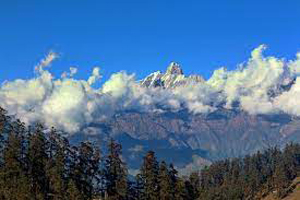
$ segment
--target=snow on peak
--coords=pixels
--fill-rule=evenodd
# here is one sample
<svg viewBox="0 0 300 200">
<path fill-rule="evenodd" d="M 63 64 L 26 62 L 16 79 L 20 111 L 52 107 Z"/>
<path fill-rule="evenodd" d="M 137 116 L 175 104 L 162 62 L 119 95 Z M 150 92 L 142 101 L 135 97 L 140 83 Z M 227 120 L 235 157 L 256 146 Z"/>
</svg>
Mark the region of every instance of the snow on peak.
<svg viewBox="0 0 300 200">
<path fill-rule="evenodd" d="M 171 62 L 167 69 L 166 75 L 167 74 L 172 74 L 183 75 L 183 71 L 178 63 L 174 62 Z"/>
<path fill-rule="evenodd" d="M 162 82 L 161 81 L 161 77 L 164 75 L 159 71 L 155 71 L 157 72 L 154 72 L 147 76 L 146 78 L 141 81 L 141 85 L 148 87 L 154 87 L 163 86 Z"/>
<path fill-rule="evenodd" d="M 196 75 L 192 75 L 187 77 L 183 74 L 183 71 L 178 63 L 174 62 L 171 62 L 167 69 L 165 73 L 163 73 L 159 71 L 152 73 L 140 82 L 142 86 L 149 87 L 155 87 L 170 88 L 174 88 L 178 86 L 180 86 L 198 83 L 200 82 L 204 82 L 204 79 L 200 76 Z"/>
</svg>

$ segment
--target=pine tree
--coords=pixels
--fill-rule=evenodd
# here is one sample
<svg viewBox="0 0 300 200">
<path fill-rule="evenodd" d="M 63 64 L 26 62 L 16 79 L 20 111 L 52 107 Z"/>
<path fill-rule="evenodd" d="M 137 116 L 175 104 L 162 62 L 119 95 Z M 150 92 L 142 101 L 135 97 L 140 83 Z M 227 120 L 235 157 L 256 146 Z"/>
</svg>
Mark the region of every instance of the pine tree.
<svg viewBox="0 0 300 200">
<path fill-rule="evenodd" d="M 48 159 L 47 152 L 47 141 L 43 132 L 43 128 L 41 125 L 37 125 L 37 126 L 34 131 L 33 134 L 30 135 L 29 140 L 28 154 L 29 168 L 29 172 L 31 180 L 31 190 L 32 194 L 36 200 L 43 200 L 49 198 L 47 197 L 48 189 L 48 182 L 46 174 L 46 167 Z"/>
<path fill-rule="evenodd" d="M 197 199 L 199 195 L 200 181 L 200 180 L 198 172 L 194 172 L 190 174 L 189 179 L 186 183 L 187 188 L 189 195 L 191 198 L 192 199 Z"/>
<path fill-rule="evenodd" d="M 66 199 L 69 200 L 80 200 L 84 199 L 81 194 L 81 193 L 77 187 L 75 183 L 71 178 L 67 186 L 66 195 Z"/>
<path fill-rule="evenodd" d="M 19 121 L 17 121 L 12 128 L 11 132 L 9 133 L 7 141 L 5 144 L 3 152 L 3 165 L 0 170 L 0 194 L 1 199 L 7 199 L 22 200 L 31 199 L 29 189 L 29 181 L 28 177 L 25 172 L 24 165 L 25 165 L 24 158 L 23 145 L 22 134 L 24 134 L 25 129 L 24 125 Z"/>
<path fill-rule="evenodd" d="M 184 180 L 182 178 L 178 178 L 176 182 L 175 189 L 175 193 L 174 200 L 189 200 L 189 197 Z"/>
<path fill-rule="evenodd" d="M 109 153 L 106 159 L 105 164 L 105 170 L 106 186 L 106 190 L 108 197 L 109 200 L 121 200 L 126 199 L 128 186 L 127 188 L 127 169 L 124 163 L 120 158 L 121 154 L 121 149 L 122 149 L 121 145 L 116 143 L 113 139 L 111 139 L 108 146 L 108 151 Z"/>
<path fill-rule="evenodd" d="M 8 117 L 5 115 L 7 114 L 5 110 L 0 107 L 0 167 L 4 166 L 3 165 L 3 154 L 5 143 L 5 133 L 7 133 L 8 129 L 7 131 L 8 121 Z"/>
<path fill-rule="evenodd" d="M 159 167 L 158 183 L 159 187 L 159 199 L 162 200 L 171 200 L 172 198 L 171 180 L 167 165 L 164 161 L 162 161 Z"/>
<path fill-rule="evenodd" d="M 0 135 L 4 132 L 4 128 L 7 122 L 7 118 L 8 118 L 6 114 L 8 113 L 4 110 L 4 109 L 0 107 Z"/>
<path fill-rule="evenodd" d="M 79 199 L 83 199 L 83 195 L 81 191 L 81 175 L 83 172 L 84 171 L 80 169 L 79 162 L 78 153 L 79 155 L 78 148 L 75 146 L 73 146 L 68 149 L 68 150 L 67 173 L 68 174 L 67 181 L 68 179 L 67 188 L 67 195 L 68 199 L 72 199 L 76 200 Z"/>
<path fill-rule="evenodd" d="M 291 181 L 289 180 L 287 172 L 287 167 L 284 162 L 285 161 L 280 161 L 276 166 L 274 174 L 274 185 L 275 189 L 277 192 L 277 196 L 280 198 L 284 197 L 286 195 L 286 191 L 285 190 L 289 185 Z"/>
<path fill-rule="evenodd" d="M 137 200 L 142 199 L 139 193 L 138 184 L 136 181 L 128 181 L 127 186 L 128 184 L 127 191 L 127 199 L 130 200 Z"/>
<path fill-rule="evenodd" d="M 283 152 L 283 161 L 285 162 L 287 173 L 287 175 L 289 179 L 293 179 L 297 177 L 298 173 L 300 173 L 300 154 L 299 149 L 298 149 L 296 144 L 292 143 L 288 144 L 287 144 Z"/>
<path fill-rule="evenodd" d="M 79 147 L 80 148 L 73 147 L 72 150 L 70 172 L 70 177 L 74 182 L 74 183 L 80 192 L 81 195 L 83 199 L 92 199 L 94 194 L 95 194 L 95 185 L 98 181 L 99 170 L 100 164 L 100 152 L 92 146 L 92 144 L 88 142 L 82 142 Z"/>
<path fill-rule="evenodd" d="M 135 178 L 135 188 L 134 188 L 136 192 L 136 199 L 141 200 L 146 200 L 145 189 L 145 178 L 141 175 L 143 174 L 137 174 Z"/>
<path fill-rule="evenodd" d="M 145 157 L 144 158 L 143 164 L 141 168 L 139 176 L 141 181 L 142 181 L 143 187 L 143 196 L 145 200 L 157 200 L 159 196 L 158 177 L 158 169 L 159 171 L 158 163 L 156 159 L 155 154 L 153 151 L 149 151 Z"/>
<path fill-rule="evenodd" d="M 178 176 L 178 172 L 175 168 L 173 164 L 170 164 L 169 169 L 170 184 L 171 186 L 171 193 L 170 191 L 172 199 L 176 200 L 174 199 L 176 199 L 175 196 L 178 192 L 177 190 L 176 192 L 176 188 L 179 177 Z"/>
<path fill-rule="evenodd" d="M 48 145 L 49 149 L 48 148 L 48 153 L 49 159 L 47 163 L 47 178 L 49 181 L 49 190 L 51 197 L 51 199 L 55 200 L 59 200 L 66 199 L 65 191 L 67 187 L 66 172 L 66 153 L 68 145 L 64 142 L 64 139 L 60 137 L 56 130 L 52 128 L 50 133 Z"/>
</svg>

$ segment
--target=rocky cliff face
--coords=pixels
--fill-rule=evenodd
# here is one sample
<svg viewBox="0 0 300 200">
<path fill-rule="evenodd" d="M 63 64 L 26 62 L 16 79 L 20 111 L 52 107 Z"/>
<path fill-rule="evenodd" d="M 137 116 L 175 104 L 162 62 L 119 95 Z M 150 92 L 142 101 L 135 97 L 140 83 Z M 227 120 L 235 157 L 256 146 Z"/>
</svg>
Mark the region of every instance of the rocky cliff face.
<svg viewBox="0 0 300 200">
<path fill-rule="evenodd" d="M 242 111 L 221 109 L 207 115 L 191 115 L 186 111 L 175 113 L 170 112 L 166 113 L 141 113 L 133 111 L 121 113 L 113 117 L 98 124 L 94 124 L 95 131 L 102 133 L 95 136 L 86 134 L 89 139 L 95 140 L 104 139 L 111 136 L 117 139 L 123 144 L 125 157 L 131 168 L 137 168 L 142 157 L 148 150 L 155 150 L 160 158 L 175 163 L 179 168 L 183 168 L 189 165 L 195 168 L 209 164 L 209 161 L 224 158 L 241 156 L 276 145 L 281 146 L 291 141 L 296 141 L 300 142 L 300 119 L 283 114 L 279 115 L 250 115 Z"/>
</svg>

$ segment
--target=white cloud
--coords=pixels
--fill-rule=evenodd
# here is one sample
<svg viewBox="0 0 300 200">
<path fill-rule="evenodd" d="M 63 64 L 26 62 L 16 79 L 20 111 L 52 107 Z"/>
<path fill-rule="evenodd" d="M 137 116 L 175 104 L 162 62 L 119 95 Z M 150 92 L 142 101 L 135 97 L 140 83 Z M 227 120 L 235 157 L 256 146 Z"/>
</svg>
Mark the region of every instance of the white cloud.
<svg viewBox="0 0 300 200">
<path fill-rule="evenodd" d="M 259 113 L 268 113 L 273 111 L 273 104 L 270 97 L 268 94 L 271 90 L 276 90 L 277 87 L 283 84 L 286 79 L 290 74 L 288 70 L 287 64 L 284 60 L 273 57 L 265 57 L 262 55 L 263 51 L 266 47 L 264 44 L 252 51 L 251 57 L 247 63 L 243 65 L 241 65 L 239 69 L 232 71 L 227 71 L 223 68 L 216 70 L 211 78 L 206 82 L 210 85 L 221 92 L 225 94 L 226 98 L 227 107 L 231 107 L 234 102 L 239 102 L 242 108 L 252 114 Z"/>
<path fill-rule="evenodd" d="M 144 112 L 163 112 L 167 110 L 177 111 L 181 109 L 187 109 L 192 113 L 205 113 L 214 111 L 217 106 L 225 105 L 229 109 L 235 102 L 239 102 L 240 108 L 252 114 L 264 113 L 285 112 L 295 115 L 300 115 L 300 104 L 298 100 L 300 96 L 300 81 L 298 77 L 300 72 L 300 56 L 298 52 L 296 60 L 288 61 L 270 56 L 264 58 L 263 51 L 266 47 L 262 45 L 252 51 L 250 59 L 236 70 L 228 71 L 224 67 L 216 70 L 208 81 L 199 83 L 192 83 L 186 86 L 179 86 L 174 89 L 150 88 L 143 87 L 136 81 L 135 76 L 122 71 L 114 74 L 99 88 L 92 88 L 93 84 L 102 77 L 99 66 L 94 68 L 88 80 L 77 80 L 72 77 L 77 73 L 77 68 L 72 67 L 69 72 L 64 72 L 61 79 L 55 79 L 49 71 L 44 69 L 49 65 L 59 56 L 51 51 L 36 67 L 37 77 L 27 80 L 16 80 L 3 83 L 0 89 L 0 105 L 26 122 L 40 121 L 49 126 L 55 126 L 71 133 L 77 132 L 83 127 L 87 127 L 91 122 L 95 122 L 108 117 L 121 110 L 128 109 L 137 109 Z M 282 93 L 279 88 L 290 83 L 297 78 L 291 89 Z"/>
<path fill-rule="evenodd" d="M 68 77 L 72 78 L 78 71 L 79 70 L 75 67 L 70 67 L 70 72 L 63 72 L 61 76 L 61 78 L 68 78 Z"/>
<path fill-rule="evenodd" d="M 92 85 L 93 84 L 102 77 L 100 74 L 100 69 L 99 67 L 95 67 L 93 70 L 92 74 L 88 79 L 88 81 L 87 81 L 89 85 Z M 72 74 L 72 69 L 71 72 Z M 74 74 L 74 69 L 73 72 Z"/>
<path fill-rule="evenodd" d="M 274 103 L 275 107 L 278 109 L 290 114 L 300 116 L 300 101 L 299 103 L 300 95 L 300 77 L 298 77 L 295 82 L 295 83 L 289 91 L 284 92 L 279 96 L 275 98 Z"/>
<path fill-rule="evenodd" d="M 46 56 L 44 59 L 43 58 L 37 66 L 36 64 L 35 70 L 36 72 L 41 73 L 43 72 L 45 67 L 50 66 L 50 65 L 53 61 L 59 57 L 58 54 L 52 51 L 50 51 Z"/>
<path fill-rule="evenodd" d="M 192 158 L 193 161 L 182 168 L 178 169 L 179 173 L 182 175 L 188 175 L 192 172 L 198 172 L 206 166 L 212 165 L 211 164 L 211 162 L 197 155 L 193 155 Z"/>
</svg>

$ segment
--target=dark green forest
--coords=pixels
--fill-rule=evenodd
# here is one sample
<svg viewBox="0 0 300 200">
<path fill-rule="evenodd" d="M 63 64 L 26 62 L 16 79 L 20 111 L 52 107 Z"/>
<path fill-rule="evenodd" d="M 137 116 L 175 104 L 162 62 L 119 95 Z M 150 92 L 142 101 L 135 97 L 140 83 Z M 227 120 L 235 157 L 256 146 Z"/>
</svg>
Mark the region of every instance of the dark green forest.
<svg viewBox="0 0 300 200">
<path fill-rule="evenodd" d="M 144 157 L 139 173 L 134 177 L 128 174 L 126 164 L 122 159 L 122 145 L 111 139 L 108 143 L 106 154 L 102 154 L 98 146 L 89 142 L 82 142 L 78 145 L 74 146 L 54 128 L 47 130 L 41 125 L 27 126 L 19 120 L 9 117 L 4 109 L 0 108 L 0 200 L 89 200 L 96 199 L 119 200 L 214 200 L 259 199 L 274 191 L 279 198 L 286 196 L 290 191 L 289 186 L 293 179 L 300 175 L 300 145 L 291 143 L 283 149 L 275 147 L 240 158 L 227 159 L 215 162 L 201 170 L 194 172 L 188 177 L 181 177 L 173 165 L 156 159 L 155 152 L 149 151 Z"/>
</svg>

